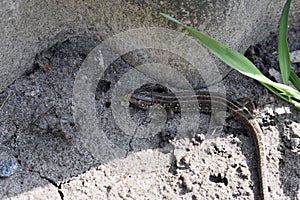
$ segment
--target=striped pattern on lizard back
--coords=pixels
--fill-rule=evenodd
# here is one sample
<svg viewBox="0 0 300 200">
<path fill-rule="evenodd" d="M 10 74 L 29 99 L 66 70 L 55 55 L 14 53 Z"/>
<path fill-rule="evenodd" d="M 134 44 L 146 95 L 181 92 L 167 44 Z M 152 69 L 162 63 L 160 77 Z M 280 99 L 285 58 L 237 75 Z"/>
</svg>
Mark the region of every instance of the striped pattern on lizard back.
<svg viewBox="0 0 300 200">
<path fill-rule="evenodd" d="M 268 199 L 267 195 L 266 166 L 266 157 L 264 144 L 263 139 L 263 133 L 259 125 L 251 113 L 248 108 L 247 108 L 237 101 L 228 98 L 217 93 L 210 92 L 206 91 L 187 91 L 177 92 L 176 96 L 166 92 L 157 91 L 153 89 L 147 92 L 137 92 L 133 93 L 130 99 L 130 103 L 140 108 L 146 109 L 150 106 L 155 104 L 159 104 L 170 109 L 174 111 L 187 110 L 197 110 L 203 113 L 210 113 L 214 110 L 228 111 L 233 116 L 235 120 L 246 126 L 254 141 L 258 158 L 258 166 L 260 186 L 261 199 L 265 200 Z M 182 103 L 186 106 L 182 108 L 182 104 L 179 105 L 178 100 Z"/>
</svg>

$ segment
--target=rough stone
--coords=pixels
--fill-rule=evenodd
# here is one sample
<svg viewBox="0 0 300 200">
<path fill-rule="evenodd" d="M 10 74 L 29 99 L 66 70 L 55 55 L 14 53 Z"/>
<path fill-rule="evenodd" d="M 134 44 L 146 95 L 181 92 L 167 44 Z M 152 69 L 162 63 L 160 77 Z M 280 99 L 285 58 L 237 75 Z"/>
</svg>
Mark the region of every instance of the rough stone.
<svg viewBox="0 0 300 200">
<path fill-rule="evenodd" d="M 298 51 L 294 51 L 290 53 L 290 58 L 292 63 L 300 63 L 300 50 L 296 50 Z"/>
<path fill-rule="evenodd" d="M 87 36 L 95 35 L 101 38 L 106 38 L 112 34 L 139 27 L 177 27 L 159 15 L 161 11 L 172 15 L 186 23 L 207 33 L 219 40 L 234 48 L 244 50 L 251 44 L 263 38 L 272 30 L 277 28 L 279 16 L 285 0 L 275 1 L 270 0 L 262 1 L 209 0 L 205 1 L 189 0 L 184 2 L 178 1 L 169 1 L 165 0 L 157 2 L 145 0 L 141 1 L 131 0 L 96 1 L 90 0 L 71 0 L 58 2 L 53 0 L 45 1 L 1 1 L 0 6 L 0 50 L 1 59 L 0 62 L 0 92 L 18 77 L 30 69 L 37 53 L 59 41 L 63 41 L 72 36 L 84 35 Z M 291 21 L 295 26 L 299 25 L 299 1 L 292 1 Z M 208 56 L 207 59 L 212 60 L 219 66 L 219 62 Z M 228 70 L 221 65 L 221 74 Z M 203 64 L 208 63 L 204 59 Z"/>
<path fill-rule="evenodd" d="M 11 156 L 5 152 L 1 152 L 0 155 L 0 177 L 8 177 L 12 175 L 17 171 L 18 167 L 18 163 L 16 159 L 12 156 Z"/>
</svg>

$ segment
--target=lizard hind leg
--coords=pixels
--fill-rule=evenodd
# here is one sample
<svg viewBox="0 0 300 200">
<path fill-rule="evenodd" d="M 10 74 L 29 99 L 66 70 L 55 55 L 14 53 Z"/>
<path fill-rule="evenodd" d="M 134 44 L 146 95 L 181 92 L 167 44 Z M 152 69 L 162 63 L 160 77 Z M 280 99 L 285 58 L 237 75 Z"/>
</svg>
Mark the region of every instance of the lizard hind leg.
<svg viewBox="0 0 300 200">
<path fill-rule="evenodd" d="M 244 107 L 246 108 L 251 112 L 249 113 L 255 114 L 256 107 L 255 103 L 252 102 L 251 99 L 250 99 L 246 97 L 243 97 L 236 100 Z"/>
</svg>

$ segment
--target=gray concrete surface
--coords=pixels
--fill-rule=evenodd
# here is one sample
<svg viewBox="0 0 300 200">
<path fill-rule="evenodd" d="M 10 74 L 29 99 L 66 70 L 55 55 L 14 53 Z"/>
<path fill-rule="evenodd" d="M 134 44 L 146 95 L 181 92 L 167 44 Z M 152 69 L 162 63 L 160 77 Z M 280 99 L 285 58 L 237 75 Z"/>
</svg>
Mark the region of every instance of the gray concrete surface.
<svg viewBox="0 0 300 200">
<path fill-rule="evenodd" d="M 187 130 L 179 140 L 173 140 L 172 129 L 144 138 L 138 137 L 137 127 L 147 127 L 149 122 L 141 123 L 127 135 L 120 131 L 113 112 L 113 92 L 119 87 L 118 82 L 131 67 L 131 59 L 141 55 L 145 61 L 158 61 L 160 56 L 172 63 L 185 65 L 184 61 L 179 61 L 160 52 L 149 58 L 150 52 L 138 52 L 116 61 L 107 69 L 95 91 L 95 107 L 100 129 L 104 131 L 111 142 L 124 150 L 125 154 L 120 154 L 113 159 L 102 161 L 80 140 L 80 125 L 73 119 L 72 94 L 76 76 L 86 55 L 103 40 L 116 33 L 133 28 L 144 26 L 160 26 L 178 28 L 158 15 L 160 11 L 172 14 L 178 18 L 206 32 L 236 49 L 243 49 L 268 35 L 269 32 L 276 29 L 280 9 L 284 2 L 262 1 L 195 1 L 176 2 L 162 1 L 158 4 L 151 1 L 120 1 L 106 2 L 84 0 L 63 2 L 53 1 L 19 1 L 13 2 L 1 1 L 0 6 L 2 19 L 0 23 L 1 49 L 0 88 L 4 91 L 0 95 L 0 133 L 1 145 L 5 146 L 18 161 L 20 166 L 16 174 L 6 179 L 0 179 L 0 199 L 188 199 L 259 199 L 257 164 L 254 145 L 246 130 L 233 120 L 225 122 L 225 130 L 220 132 L 208 131 L 210 116 L 198 116 L 191 124 L 200 126 L 199 135 Z M 257 83 L 235 72 L 231 72 L 224 81 L 224 85 L 234 99 L 246 96 L 256 100 L 262 108 L 256 117 L 263 129 L 265 135 L 267 158 L 269 162 L 267 166 L 271 199 L 299 199 L 299 147 L 297 131 L 299 130 L 299 112 L 268 93 Z M 299 2 L 293 3 L 292 22 L 297 27 L 299 12 Z M 162 108 L 150 110 L 149 116 L 164 122 L 165 117 L 160 115 Z M 136 121 L 144 117 L 145 113 L 129 108 L 130 116 Z M 203 55 L 208 58 L 202 63 L 213 62 L 220 64 L 203 50 Z M 220 71 L 225 74 L 229 71 L 224 65 L 220 65 Z M 108 152 L 106 148 L 98 148 L 104 154 Z M 176 117 L 174 125 L 179 124 Z"/>
<path fill-rule="evenodd" d="M 189 24 L 206 32 L 212 36 L 234 48 L 243 49 L 263 38 L 272 30 L 276 28 L 278 23 L 278 19 L 284 0 L 274 2 L 270 0 L 266 1 L 237 1 L 233 0 L 227 1 L 223 0 L 219 1 L 212 0 L 202 1 L 195 1 L 191 0 L 182 2 L 178 1 L 171 2 L 167 1 L 161 1 L 157 2 L 147 1 L 120 0 L 108 1 L 79 0 L 59 1 L 50 0 L 44 1 L 5 1 L 0 2 L 0 47 L 1 45 L 0 53 L 1 57 L 0 64 L 0 92 L 8 85 L 30 68 L 37 53 L 46 48 L 73 35 L 97 35 L 104 38 L 111 34 L 116 33 L 136 27 L 159 26 L 167 27 L 168 22 L 159 15 L 160 12 L 168 13 Z M 293 4 L 292 16 L 299 17 L 299 2 L 295 1 Z M 295 17 L 292 22 L 299 23 Z"/>
</svg>

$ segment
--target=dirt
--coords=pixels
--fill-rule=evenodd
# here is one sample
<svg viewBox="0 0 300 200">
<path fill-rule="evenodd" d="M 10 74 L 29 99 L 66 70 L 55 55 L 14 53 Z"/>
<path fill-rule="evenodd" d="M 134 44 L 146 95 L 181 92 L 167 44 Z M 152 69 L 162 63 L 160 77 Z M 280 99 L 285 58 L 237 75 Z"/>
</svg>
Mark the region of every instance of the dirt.
<svg viewBox="0 0 300 200">
<path fill-rule="evenodd" d="M 277 46 L 278 40 L 277 33 L 271 33 L 270 36 L 263 41 L 260 42 L 254 46 L 249 47 L 245 53 L 245 56 L 249 58 L 260 70 L 266 76 L 274 81 L 278 78 L 271 75 L 273 74 L 269 71 L 274 69 L 279 72 L 280 71 L 279 66 Z M 289 30 L 288 43 L 290 53 L 291 52 L 298 50 L 299 50 L 300 46 L 300 41 L 296 38 L 300 38 L 300 33 L 297 29 L 291 28 Z M 300 63 L 291 63 L 291 68 L 299 77 L 300 71 Z"/>
<path fill-rule="evenodd" d="M 90 198 L 137 199 L 143 197 L 161 199 L 201 199 L 205 197 L 209 199 L 219 198 L 258 199 L 259 193 L 256 155 L 254 145 L 246 130 L 232 119 L 227 120 L 222 132 L 212 136 L 207 130 L 210 116 L 202 119 L 202 125 L 188 137 L 177 140 L 173 139 L 179 134 L 176 126 L 181 117 L 179 113 L 173 121 L 163 124 L 163 128 L 147 137 L 137 137 L 136 133 L 132 134 L 124 134 L 114 119 L 111 109 L 112 103 L 112 90 L 117 85 L 120 78 L 133 67 L 122 58 L 117 59 L 105 72 L 98 84 L 95 94 L 96 109 L 100 127 L 112 143 L 127 152 L 125 156 L 116 158 L 126 161 L 115 161 L 104 163 L 95 158 L 93 154 L 78 141 L 77 133 L 81 129 L 73 118 L 72 100 L 74 81 L 83 61 L 93 48 L 100 44 L 101 40 L 79 36 L 56 44 L 37 55 L 33 68 L 17 80 L 0 94 L 0 116 L 1 120 L 0 129 L 1 150 L 9 153 L 15 157 L 19 164 L 19 169 L 12 177 L 0 179 L 0 199 L 28 199 L 36 189 L 36 194 L 52 199 L 56 196 L 62 199 Z M 223 80 L 230 96 L 237 98 L 242 94 L 252 99 L 258 107 L 257 118 L 265 134 L 266 150 L 267 154 L 270 192 L 272 199 L 300 199 L 300 160 L 299 111 L 271 94 L 256 82 L 245 77 L 232 70 Z M 274 32 L 265 40 L 249 48 L 245 54 L 267 77 L 278 81 L 277 38 Z M 162 165 L 155 170 L 151 170 L 146 173 L 140 172 L 132 173 L 127 165 L 135 159 L 141 159 L 165 155 Z M 129 107 L 130 115 L 142 127 L 147 127 L 149 112 L 137 108 Z M 291 28 L 289 32 L 289 46 L 291 51 L 300 50 L 300 31 Z M 299 63 L 292 63 L 292 69 L 300 76 Z M 114 168 L 122 169 L 124 163 L 124 171 L 114 171 Z"/>
</svg>

